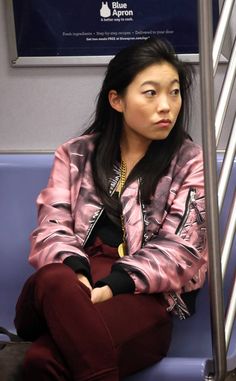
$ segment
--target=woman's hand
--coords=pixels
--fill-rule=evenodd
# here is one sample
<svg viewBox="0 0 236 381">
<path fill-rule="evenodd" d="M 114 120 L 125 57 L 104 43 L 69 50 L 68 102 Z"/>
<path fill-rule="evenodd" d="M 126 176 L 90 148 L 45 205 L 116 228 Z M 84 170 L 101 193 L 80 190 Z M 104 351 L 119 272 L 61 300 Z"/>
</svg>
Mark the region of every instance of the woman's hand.
<svg viewBox="0 0 236 381">
<path fill-rule="evenodd" d="M 77 276 L 78 280 L 86 286 L 90 291 L 90 292 L 92 291 L 92 287 L 87 277 L 82 274 L 78 273 Z"/>
<path fill-rule="evenodd" d="M 87 277 L 82 274 L 78 273 L 77 276 L 78 280 L 81 282 L 90 290 L 91 294 L 91 300 L 93 304 L 105 301 L 113 297 L 113 295 L 112 291 L 108 285 L 107 287 L 107 285 L 100 288 L 96 288 L 92 289 L 92 287 Z"/>
<path fill-rule="evenodd" d="M 91 300 L 93 304 L 98 303 L 111 299 L 113 296 L 113 294 L 111 289 L 109 286 L 105 285 L 105 286 L 98 288 L 94 288 L 91 292 Z"/>
</svg>

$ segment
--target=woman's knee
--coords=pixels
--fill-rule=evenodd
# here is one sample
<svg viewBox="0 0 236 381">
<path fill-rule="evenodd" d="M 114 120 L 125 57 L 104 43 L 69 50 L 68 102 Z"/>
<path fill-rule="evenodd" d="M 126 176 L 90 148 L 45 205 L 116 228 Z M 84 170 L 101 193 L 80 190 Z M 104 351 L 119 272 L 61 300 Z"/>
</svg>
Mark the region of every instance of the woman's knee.
<svg viewBox="0 0 236 381">
<path fill-rule="evenodd" d="M 49 380 L 53 379 L 57 380 L 62 380 L 67 379 L 67 375 L 68 371 L 61 356 L 52 340 L 46 335 L 42 336 L 34 342 L 32 344 L 26 354 L 23 366 L 24 379 L 29 380 Z"/>
<path fill-rule="evenodd" d="M 34 342 L 33 342 L 26 354 L 23 367 L 24 367 L 24 373 L 29 374 L 36 374 L 40 373 L 46 369 L 48 365 L 48 362 L 50 362 L 50 356 L 48 356 L 48 351 L 43 348 L 39 346 L 37 341 L 36 341 Z"/>
<path fill-rule="evenodd" d="M 35 275 L 35 283 L 36 289 L 40 289 L 41 291 L 46 290 L 55 291 L 65 284 L 65 283 L 68 279 L 71 283 L 71 278 L 75 275 L 73 271 L 67 266 L 61 263 L 54 263 L 46 265 L 39 269 Z"/>
</svg>

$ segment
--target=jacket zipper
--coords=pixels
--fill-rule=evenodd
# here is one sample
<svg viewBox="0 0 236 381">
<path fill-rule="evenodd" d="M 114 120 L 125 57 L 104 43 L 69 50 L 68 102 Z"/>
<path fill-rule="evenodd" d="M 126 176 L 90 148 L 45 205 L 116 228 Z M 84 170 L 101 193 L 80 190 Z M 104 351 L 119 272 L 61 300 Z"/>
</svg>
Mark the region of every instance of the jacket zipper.
<svg viewBox="0 0 236 381">
<path fill-rule="evenodd" d="M 84 241 L 83 246 L 84 248 L 86 244 L 91 235 L 92 232 L 96 224 L 103 212 L 105 208 L 104 207 L 100 207 L 102 208 L 94 214 L 91 221 L 90 226 L 90 227 Z M 116 189 L 116 185 L 117 185 L 119 180 L 119 176 L 116 176 L 111 186 L 110 191 L 110 195 L 111 197 L 114 193 Z"/>
<path fill-rule="evenodd" d="M 190 212 L 191 207 L 193 207 L 196 213 L 196 219 L 198 224 L 201 224 L 203 221 L 203 219 L 198 208 L 197 209 L 196 200 L 196 189 L 194 188 L 190 188 L 187 198 L 186 203 L 185 209 L 182 220 L 181 221 L 176 231 L 176 235 L 180 235 L 187 220 Z"/>
<path fill-rule="evenodd" d="M 186 305 L 180 296 L 179 296 L 174 292 L 172 292 L 168 295 L 172 298 L 173 302 L 173 305 L 169 306 L 167 309 L 168 312 L 172 312 L 172 311 L 178 316 L 180 320 L 184 320 L 191 315 L 190 314 Z"/>
<path fill-rule="evenodd" d="M 90 229 L 89 229 L 84 241 L 83 246 L 84 248 L 97 222 L 104 210 L 104 207 L 103 207 L 93 215 L 92 220 L 90 224 Z"/>
<path fill-rule="evenodd" d="M 203 222 L 203 219 L 198 208 L 197 209 L 196 200 L 196 189 L 194 188 L 190 188 L 186 201 L 185 211 L 184 212 L 183 217 L 176 231 L 176 235 L 180 235 L 187 220 L 190 212 L 191 207 L 195 209 L 196 215 L 196 220 L 199 225 Z M 184 302 L 180 303 L 177 295 L 174 291 L 169 294 L 170 295 L 174 302 L 172 308 L 168 310 L 175 310 L 180 319 L 181 320 L 185 319 L 188 316 L 190 316 L 190 314 L 187 307 Z"/>
</svg>

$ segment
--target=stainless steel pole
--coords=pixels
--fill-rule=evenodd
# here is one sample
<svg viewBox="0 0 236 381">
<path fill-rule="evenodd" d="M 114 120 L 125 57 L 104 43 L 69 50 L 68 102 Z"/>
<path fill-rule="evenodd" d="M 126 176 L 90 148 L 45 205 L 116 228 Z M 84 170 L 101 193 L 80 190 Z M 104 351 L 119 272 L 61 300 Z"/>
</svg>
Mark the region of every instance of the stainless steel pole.
<svg viewBox="0 0 236 381">
<path fill-rule="evenodd" d="M 231 335 L 232 335 L 233 326 L 235 322 L 236 312 L 236 275 L 235 275 L 233 288 L 232 291 L 230 300 L 227 311 L 226 320 L 225 335 L 226 333 L 226 345 L 227 349 L 229 348 Z"/>
<path fill-rule="evenodd" d="M 229 62 L 221 91 L 216 109 L 215 122 L 216 144 L 217 147 L 218 145 L 225 118 L 227 109 L 228 107 L 230 98 L 233 88 L 236 75 L 236 40 L 235 38 L 233 47 L 231 53 Z"/>
<path fill-rule="evenodd" d="M 224 322 L 223 294 L 222 289 L 221 258 L 220 252 L 219 229 L 219 218 L 217 192 L 216 146 L 215 132 L 214 103 L 213 67 L 212 52 L 213 43 L 212 0 L 198 0 L 198 13 L 200 68 L 201 98 L 203 147 L 204 157 L 207 218 L 208 232 L 209 266 L 209 283 L 210 301 L 211 317 L 212 343 L 214 366 L 214 372 L 213 379 L 216 381 L 223 381 L 226 374 L 226 354 Z"/>
<path fill-rule="evenodd" d="M 218 184 L 218 198 L 219 212 L 221 212 L 226 192 L 226 191 L 230 176 L 234 161 L 236 150 L 236 138 L 235 140 L 236 132 L 236 112 L 235 115 L 233 125 L 231 130 L 229 139 L 227 145 L 222 165 L 220 172 Z"/>
<path fill-rule="evenodd" d="M 218 64 L 224 41 L 228 25 L 229 25 L 230 19 L 235 1 L 236 0 L 224 0 L 220 14 L 220 16 L 217 27 L 213 43 L 213 72 L 215 76 L 217 70 Z"/>
<path fill-rule="evenodd" d="M 228 263 L 229 261 L 230 255 L 234 255 L 234 253 L 231 254 L 231 251 L 233 244 L 235 236 L 236 226 L 236 190 L 235 190 L 230 213 L 228 218 L 226 230 L 222 246 L 222 253 L 221 257 L 222 269 L 222 277 L 224 281 L 226 273 Z"/>
</svg>

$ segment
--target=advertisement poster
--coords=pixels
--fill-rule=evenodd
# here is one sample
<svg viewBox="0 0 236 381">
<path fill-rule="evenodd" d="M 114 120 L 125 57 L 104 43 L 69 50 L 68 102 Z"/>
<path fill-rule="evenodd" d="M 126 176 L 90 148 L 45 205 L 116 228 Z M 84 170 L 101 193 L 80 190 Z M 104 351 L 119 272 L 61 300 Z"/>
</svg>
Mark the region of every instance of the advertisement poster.
<svg viewBox="0 0 236 381">
<path fill-rule="evenodd" d="M 119 50 L 133 42 L 146 39 L 151 36 L 158 36 L 169 39 L 174 46 L 178 54 L 191 54 L 198 53 L 197 0 L 128 0 L 124 1 L 78 0 L 13 0 L 13 5 L 17 51 L 18 56 L 25 57 L 80 56 L 112 56 Z M 218 0 L 213 0 L 214 27 L 218 19 Z"/>
</svg>

